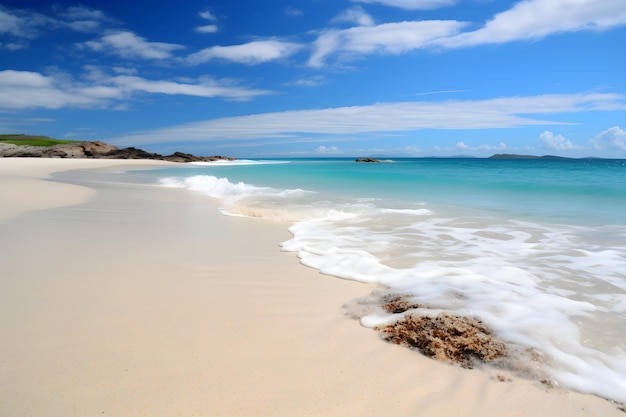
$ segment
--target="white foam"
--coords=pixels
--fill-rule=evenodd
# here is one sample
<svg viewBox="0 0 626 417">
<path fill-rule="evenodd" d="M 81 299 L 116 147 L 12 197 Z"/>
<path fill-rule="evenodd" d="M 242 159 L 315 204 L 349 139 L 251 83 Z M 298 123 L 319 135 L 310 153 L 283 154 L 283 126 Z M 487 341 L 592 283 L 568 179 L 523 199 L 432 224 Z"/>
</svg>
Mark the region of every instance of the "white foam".
<svg viewBox="0 0 626 417">
<path fill-rule="evenodd" d="M 337 277 L 382 285 L 395 290 L 412 294 L 417 302 L 450 312 L 480 317 L 497 335 L 510 343 L 543 352 L 546 361 L 541 366 L 556 384 L 626 402 L 626 363 L 614 352 L 625 352 L 626 345 L 623 331 L 612 336 L 604 335 L 604 346 L 587 347 L 581 333 L 589 331 L 580 327 L 582 317 L 591 326 L 601 326 L 600 315 L 609 312 L 617 324 L 626 330 L 625 295 L 622 290 L 626 280 L 626 261 L 621 246 L 599 250 L 582 249 L 581 235 L 588 236 L 590 231 L 584 228 L 546 227 L 528 223 L 476 224 L 431 216 L 432 212 L 419 214 L 427 217 L 423 221 L 401 227 L 385 218 L 386 225 L 395 224 L 385 232 L 380 215 L 371 217 L 335 222 L 308 222 L 296 224 L 290 229 L 295 237 L 282 245 L 283 249 L 298 252 L 303 264 Z M 382 261 L 394 247 L 403 247 L 405 254 L 416 261 L 413 265 L 398 268 Z M 391 316 L 376 312 L 361 318 L 362 324 L 371 327 L 387 323 Z M 381 210 L 387 215 L 407 216 L 402 210 Z"/>
<path fill-rule="evenodd" d="M 160 180 L 162 184 L 169 187 L 184 188 L 194 191 L 198 191 L 203 193 L 208 196 L 216 198 L 231 200 L 235 200 L 246 197 L 250 195 L 263 192 L 267 188 L 258 187 L 240 182 L 236 184 L 229 182 L 227 178 L 220 178 L 212 176 L 201 175 L 183 178 L 179 178 L 171 177 Z"/>
</svg>

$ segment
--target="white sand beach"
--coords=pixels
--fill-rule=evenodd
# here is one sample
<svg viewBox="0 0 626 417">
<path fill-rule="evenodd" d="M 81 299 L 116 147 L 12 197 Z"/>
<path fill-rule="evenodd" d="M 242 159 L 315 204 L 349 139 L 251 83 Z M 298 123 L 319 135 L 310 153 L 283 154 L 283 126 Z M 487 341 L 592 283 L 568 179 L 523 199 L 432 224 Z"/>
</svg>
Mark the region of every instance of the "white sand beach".
<svg viewBox="0 0 626 417">
<path fill-rule="evenodd" d="M 546 387 L 538 382 L 500 374 L 494 370 L 468 370 L 429 359 L 413 351 L 382 341 L 378 334 L 345 315 L 342 305 L 367 294 L 375 287 L 325 276 L 299 264 L 296 255 L 279 251 L 279 243 L 290 238 L 286 224 L 220 215 L 216 202 L 207 197 L 179 189 L 101 181 L 90 182 L 87 186 L 50 181 L 53 172 L 74 170 L 72 176 L 80 183 L 83 170 L 112 170 L 164 164 L 154 161 L 80 160 L 0 158 L 0 412 L 3 417 L 268 416 L 624 416 L 615 403 L 593 396 Z"/>
</svg>

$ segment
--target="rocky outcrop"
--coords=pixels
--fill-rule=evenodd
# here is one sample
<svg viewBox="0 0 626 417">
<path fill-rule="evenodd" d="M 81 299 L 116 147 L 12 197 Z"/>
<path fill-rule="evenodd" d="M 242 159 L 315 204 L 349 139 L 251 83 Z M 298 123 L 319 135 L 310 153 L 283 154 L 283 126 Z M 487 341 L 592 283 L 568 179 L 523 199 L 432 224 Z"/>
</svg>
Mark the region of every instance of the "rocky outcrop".
<svg viewBox="0 0 626 417">
<path fill-rule="evenodd" d="M 356 157 L 355 162 L 366 163 L 377 163 L 381 162 L 380 160 L 373 158 L 357 158 Z"/>
<path fill-rule="evenodd" d="M 165 156 L 157 153 L 153 153 L 140 149 L 132 147 L 121 149 L 115 146 L 99 141 L 84 141 L 65 144 L 60 144 L 52 146 L 24 146 L 0 143 L 0 157 L 32 157 L 55 158 L 80 158 L 103 159 L 147 159 L 168 161 L 175 162 L 208 162 L 218 160 L 234 160 L 235 158 L 220 156 L 197 156 L 190 154 L 179 152 Z"/>
</svg>

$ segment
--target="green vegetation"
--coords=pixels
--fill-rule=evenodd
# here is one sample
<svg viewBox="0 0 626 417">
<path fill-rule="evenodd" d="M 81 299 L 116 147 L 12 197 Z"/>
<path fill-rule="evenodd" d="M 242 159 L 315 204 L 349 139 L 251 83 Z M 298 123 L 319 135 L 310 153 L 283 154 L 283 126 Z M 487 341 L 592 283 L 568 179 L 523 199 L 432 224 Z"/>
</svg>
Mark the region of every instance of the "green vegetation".
<svg viewBox="0 0 626 417">
<path fill-rule="evenodd" d="M 0 134 L 0 143 L 3 143 L 19 145 L 40 146 L 54 146 L 52 145 L 71 143 L 77 141 L 69 140 L 63 140 L 55 139 L 44 136 L 35 136 L 20 134 Z"/>
</svg>

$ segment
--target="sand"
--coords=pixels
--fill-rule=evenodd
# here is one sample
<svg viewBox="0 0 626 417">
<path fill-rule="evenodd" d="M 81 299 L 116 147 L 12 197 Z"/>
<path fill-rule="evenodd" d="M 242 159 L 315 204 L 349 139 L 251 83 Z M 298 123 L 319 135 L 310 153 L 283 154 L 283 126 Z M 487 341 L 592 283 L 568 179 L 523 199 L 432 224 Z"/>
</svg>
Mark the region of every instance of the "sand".
<svg viewBox="0 0 626 417">
<path fill-rule="evenodd" d="M 220 215 L 216 201 L 187 191 L 112 181 L 108 171 L 156 164 L 152 162 L 86 160 L 0 159 L 0 411 L 0 416 L 90 417 L 95 416 L 546 416 L 625 416 L 613 403 L 594 396 L 569 392 L 490 370 L 470 370 L 429 359 L 413 351 L 382 341 L 378 334 L 348 317 L 342 307 L 346 302 L 368 294 L 374 287 L 325 276 L 298 263 L 295 254 L 280 252 L 278 244 L 290 237 L 285 224 Z M 64 183 L 47 180 L 51 173 L 64 171 Z"/>
</svg>

